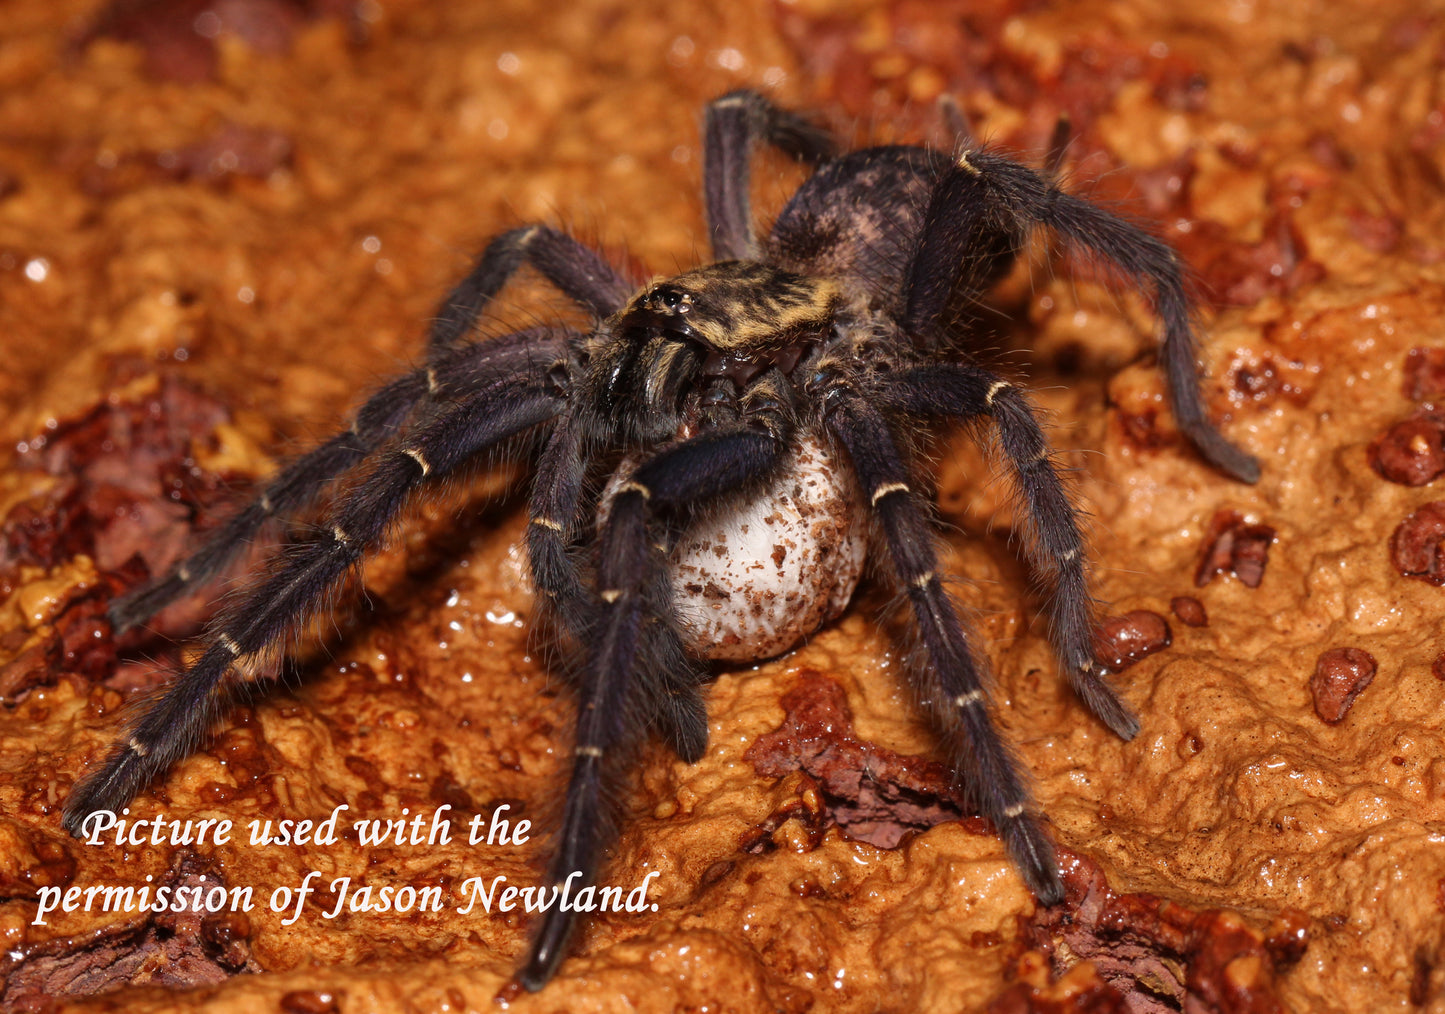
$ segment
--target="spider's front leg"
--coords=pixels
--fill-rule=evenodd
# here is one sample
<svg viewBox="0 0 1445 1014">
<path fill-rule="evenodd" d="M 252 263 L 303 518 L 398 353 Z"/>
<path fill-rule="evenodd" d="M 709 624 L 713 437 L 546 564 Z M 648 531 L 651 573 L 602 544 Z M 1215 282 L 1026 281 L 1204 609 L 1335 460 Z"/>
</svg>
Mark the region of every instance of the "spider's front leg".
<svg viewBox="0 0 1445 1014">
<path fill-rule="evenodd" d="M 108 611 L 113 628 L 119 633 L 144 622 L 171 603 L 221 574 L 273 518 L 288 518 L 305 509 L 326 484 L 346 472 L 397 432 L 412 411 L 429 399 L 451 397 L 442 378 L 492 365 L 507 370 L 507 357 L 532 331 L 459 349 L 459 343 L 472 334 L 485 309 L 524 263 L 530 264 L 557 289 L 600 320 L 622 308 L 633 287 L 595 251 L 559 230 L 535 224 L 500 234 L 489 243 L 466 276 L 441 301 L 428 332 L 428 366 L 383 387 L 357 412 L 353 427 L 286 465 L 252 502 L 227 520 L 201 547 L 162 576 L 116 599 Z"/>
<path fill-rule="evenodd" d="M 323 485 L 346 471 L 397 430 L 418 402 L 425 397 L 428 386 L 425 371 L 418 371 L 395 380 L 374 394 L 356 415 L 352 427 L 285 465 L 250 503 L 227 519 L 200 547 L 160 577 L 134 588 L 112 601 L 106 613 L 116 635 L 141 624 L 195 588 L 209 583 L 228 568 L 271 519 L 293 516 L 312 501 Z"/>
<path fill-rule="evenodd" d="M 651 517 L 676 513 L 698 503 L 722 497 L 770 473 L 784 454 L 786 434 L 745 427 L 730 431 L 705 433 L 664 450 L 642 464 L 618 490 L 599 540 L 597 580 L 599 602 L 589 642 L 591 653 L 581 677 L 573 770 L 566 795 L 556 853 L 550 867 L 549 884 L 560 887 L 571 878 L 582 886 L 592 885 L 601 852 L 610 836 L 607 785 L 619 778 L 625 756 L 636 747 L 655 698 L 671 693 L 664 676 L 638 665 L 646 643 L 649 600 L 654 597 L 659 563 L 649 530 Z M 556 972 L 575 922 L 575 912 L 556 905 L 547 911 L 518 980 L 529 990 L 539 990 Z"/>
<path fill-rule="evenodd" d="M 427 338 L 430 356 L 446 351 L 471 333 L 483 311 L 525 262 L 529 264 L 563 294 L 600 320 L 620 310 L 636 287 L 621 275 L 596 251 L 560 230 L 538 224 L 515 228 L 493 238 L 470 271 L 441 302 Z"/>
<path fill-rule="evenodd" d="M 529 507 L 529 522 L 526 540 L 529 568 L 548 621 L 557 627 L 575 654 L 587 643 L 596 623 L 595 597 L 586 588 L 573 548 L 581 522 L 578 515 L 589 460 L 585 451 L 591 429 L 581 412 L 569 411 L 560 416 L 537 464 L 536 479 Z M 684 652 L 674 623 L 667 622 L 671 584 L 664 561 L 652 561 L 649 610 L 654 621 L 647 625 L 639 653 L 643 665 L 662 682 L 661 692 L 647 703 L 651 723 L 685 761 L 694 762 L 704 754 L 707 738 L 706 709 L 697 685 L 703 680 L 695 664 Z"/>
<path fill-rule="evenodd" d="M 578 513 L 589 460 L 585 452 L 589 429 L 581 413 L 574 409 L 561 414 L 539 458 L 529 508 L 529 523 L 526 538 L 529 568 L 538 592 L 544 597 L 553 622 L 559 624 L 564 635 L 581 643 L 592 605 L 572 550 L 579 523 Z"/>
<path fill-rule="evenodd" d="M 985 149 L 961 152 L 934 189 L 910 272 L 907 303 L 901 322 L 907 333 L 927 340 L 936 332 L 959 288 L 979 295 L 995 280 L 1006 251 L 1018 251 L 1029 229 L 1045 225 L 1070 244 L 1102 259 L 1133 283 L 1148 291 L 1163 326 L 1162 355 L 1173 408 L 1180 429 L 1208 461 L 1239 480 L 1252 483 L 1259 479 L 1259 461 L 1228 441 L 1209 421 L 1201 395 L 1190 304 L 1177 258 L 1170 246 L 1111 213 L 1063 191 L 1035 171 Z"/>
<path fill-rule="evenodd" d="M 346 472 L 393 436 L 413 417 L 433 409 L 437 403 L 452 400 L 462 391 L 473 390 L 508 375 L 533 368 L 539 344 L 546 345 L 548 329 L 531 329 L 486 342 L 454 348 L 434 357 L 431 364 L 396 379 L 371 396 L 355 415 L 352 426 L 287 464 L 252 502 L 233 515 L 197 549 L 164 575 L 113 600 L 107 613 L 116 634 L 142 623 L 196 587 L 205 585 L 223 572 L 271 520 L 292 518 L 314 501 L 326 484 Z"/>
<path fill-rule="evenodd" d="M 477 389 L 401 435 L 394 448 L 372 453 L 358 478 L 340 493 L 325 516 L 320 540 L 290 546 L 279 556 L 270 574 L 250 588 L 213 626 L 210 645 L 196 663 L 174 680 L 165 694 L 142 714 L 102 767 L 76 785 L 66 802 L 62 825 L 78 834 L 87 815 L 97 810 L 118 810 L 153 778 L 190 750 L 206 731 L 219 706 L 218 687 L 233 668 L 245 671 L 261 652 L 298 628 L 378 539 L 411 494 L 423 482 L 441 479 L 477 454 L 556 416 L 564 399 L 544 366 L 566 351 L 561 338 L 538 343 L 532 351 L 539 368 L 531 373 L 522 372 Z"/>
</svg>

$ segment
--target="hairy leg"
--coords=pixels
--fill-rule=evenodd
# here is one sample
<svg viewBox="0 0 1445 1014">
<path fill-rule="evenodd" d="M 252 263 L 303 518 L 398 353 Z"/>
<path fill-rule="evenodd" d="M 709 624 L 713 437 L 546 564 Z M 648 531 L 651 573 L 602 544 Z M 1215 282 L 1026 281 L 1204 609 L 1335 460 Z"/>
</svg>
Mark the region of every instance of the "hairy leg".
<svg viewBox="0 0 1445 1014">
<path fill-rule="evenodd" d="M 839 390 L 829 406 L 828 425 L 849 453 L 864 494 L 884 533 L 896 578 L 910 601 L 923 652 L 911 672 L 917 694 L 941 732 L 949 766 L 970 800 L 996 828 L 1030 889 L 1046 904 L 1057 903 L 1064 896 L 1052 844 L 1025 783 L 1019 764 L 989 718 L 984 664 L 975 655 L 958 612 L 944 590 L 933 545 L 934 535 L 928 515 L 910 486 L 910 474 L 884 417 L 863 396 Z"/>
<path fill-rule="evenodd" d="M 1049 178 L 988 150 L 962 151 L 934 189 L 920 241 L 910 269 L 907 306 L 901 321 L 908 334 L 928 341 L 941 324 L 944 313 L 959 288 L 981 295 L 1011 263 L 1029 230 L 1037 226 L 1049 227 L 1068 244 L 1101 260 L 1150 295 L 1163 327 L 1162 354 L 1174 411 L 1181 429 L 1208 461 L 1239 480 L 1253 483 L 1259 477 L 1258 461 L 1225 439 L 1207 418 L 1200 389 L 1190 305 L 1178 259 L 1169 246 L 1138 227 L 1090 203 L 1061 191 Z"/>
<path fill-rule="evenodd" d="M 707 106 L 704 136 L 704 190 L 712 249 L 717 260 L 756 259 L 758 255 L 750 211 L 750 163 L 753 145 L 760 140 L 799 160 L 813 165 L 833 154 L 836 146 L 828 134 L 798 115 L 778 108 L 757 92 L 739 89 L 715 100 Z"/>
<path fill-rule="evenodd" d="M 219 705 L 217 689 L 233 667 L 245 671 L 260 653 L 294 631 L 327 600 L 328 594 L 384 533 L 385 528 L 421 483 L 440 479 L 479 453 L 556 415 L 562 399 L 547 377 L 518 376 L 481 390 L 404 435 L 395 448 L 374 453 L 355 480 L 332 504 L 323 522 L 321 539 L 287 547 L 268 574 L 251 586 L 214 624 L 209 645 L 197 662 L 174 680 L 164 695 L 147 708 L 103 766 L 76 785 L 66 802 L 63 825 L 75 833 L 89 813 L 101 809 L 117 810 L 172 763 L 189 751 L 207 730 Z"/>
<path fill-rule="evenodd" d="M 783 455 L 785 444 L 777 437 L 748 428 L 723 433 L 710 432 L 664 450 L 645 462 L 620 488 L 599 541 L 597 618 L 589 638 L 590 656 L 581 677 L 573 769 L 564 804 L 560 834 L 549 874 L 549 884 L 561 886 L 571 878 L 581 887 L 593 883 L 601 852 L 611 835 L 610 787 L 620 776 L 623 759 L 636 748 L 654 699 L 674 689 L 659 681 L 657 673 L 638 665 L 646 643 L 645 629 L 658 570 L 658 552 L 648 528 L 653 514 L 674 512 L 692 503 L 718 498 L 769 472 Z M 519 978 L 528 990 L 538 990 L 556 973 L 577 915 L 556 905 L 546 912 Z"/>
<path fill-rule="evenodd" d="M 1131 739 L 1139 729 L 1138 720 L 1103 676 L 1105 670 L 1094 649 L 1096 607 L 1088 587 L 1086 549 L 1078 526 L 1078 512 L 1070 502 L 1043 433 L 1022 391 L 992 372 L 976 366 L 941 364 L 910 369 L 892 377 L 878 396 L 888 406 L 915 415 L 961 419 L 991 417 L 997 429 L 999 441 L 1026 511 L 1026 548 L 1034 570 L 1049 583 L 1049 633 L 1062 666 L 1072 686 L 1092 712 L 1122 738 Z"/>
</svg>

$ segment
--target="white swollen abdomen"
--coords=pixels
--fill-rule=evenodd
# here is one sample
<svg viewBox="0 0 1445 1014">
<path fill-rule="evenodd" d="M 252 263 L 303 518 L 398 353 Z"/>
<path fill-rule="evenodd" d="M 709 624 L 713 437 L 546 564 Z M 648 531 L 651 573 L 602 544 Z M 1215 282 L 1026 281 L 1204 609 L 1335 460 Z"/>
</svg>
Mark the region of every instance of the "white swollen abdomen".
<svg viewBox="0 0 1445 1014">
<path fill-rule="evenodd" d="M 754 661 L 783 653 L 843 611 L 856 587 L 866 556 L 866 529 L 858 486 L 846 461 L 815 434 L 800 439 L 776 478 L 745 497 L 699 515 L 671 550 L 676 610 L 688 650 L 696 656 L 729 661 Z"/>
</svg>

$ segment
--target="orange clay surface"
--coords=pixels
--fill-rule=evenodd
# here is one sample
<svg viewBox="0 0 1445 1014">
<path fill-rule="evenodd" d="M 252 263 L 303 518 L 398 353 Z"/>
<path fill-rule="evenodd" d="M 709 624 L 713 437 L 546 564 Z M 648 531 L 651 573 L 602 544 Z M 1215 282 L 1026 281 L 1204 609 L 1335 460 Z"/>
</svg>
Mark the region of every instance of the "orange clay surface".
<svg viewBox="0 0 1445 1014">
<path fill-rule="evenodd" d="M 125 4 L 8 4 L 0 32 L 0 514 L 0 1002 L 11 1009 L 370 1011 L 1393 1011 L 1445 1009 L 1445 738 L 1441 720 L 1444 587 L 1402 574 L 1390 546 L 1397 525 L 1442 493 L 1387 477 L 1444 452 L 1433 422 L 1372 450 L 1372 442 L 1445 395 L 1445 10 L 1436 2 L 1241 1 L 1190 10 L 1162 0 L 1037 4 L 740 2 L 715 15 L 687 3 L 434 4 L 413 0 Z M 505 989 L 529 938 L 525 913 L 457 913 L 469 876 L 536 884 L 549 856 L 545 829 L 565 778 L 572 704 L 528 630 L 534 608 L 518 548 L 525 517 L 506 472 L 422 504 L 296 674 L 228 715 L 212 739 L 134 803 L 130 817 L 233 819 L 229 844 L 85 846 L 59 828 L 61 801 L 119 733 L 125 709 L 185 655 L 207 607 L 191 600 L 116 644 L 102 616 L 108 598 L 170 562 L 278 459 L 341 426 L 364 392 L 414 359 L 434 305 L 490 233 L 532 220 L 564 225 L 620 259 L 661 274 L 696 263 L 702 243 L 697 119 L 705 100 L 741 84 L 767 89 L 855 140 L 945 140 L 935 99 L 954 94 L 978 133 L 1038 160 L 1061 113 L 1073 121 L 1067 185 L 1141 218 L 1178 247 L 1198 278 L 1207 398 L 1224 432 L 1262 459 L 1263 480 L 1249 488 L 1208 469 L 1176 435 L 1155 366 L 1148 305 L 1040 249 L 997 295 L 999 362 L 1034 387 L 1091 521 L 1095 583 L 1118 645 L 1156 648 L 1116 677 L 1144 728 L 1127 744 L 1090 719 L 1057 677 L 1028 575 L 1012 551 L 1013 508 L 992 462 L 961 437 L 937 448 L 944 559 L 997 673 L 996 705 L 1069 861 L 1075 937 L 1036 909 L 987 827 L 958 814 L 900 677 L 899 618 L 878 620 L 890 590 L 869 580 L 844 615 L 782 659 L 723 668 L 710 692 L 708 756 L 688 766 L 654 743 L 641 752 L 604 882 L 632 889 L 649 874 L 648 910 L 591 918 L 555 981 L 537 996 Z M 252 911 L 181 916 L 57 909 L 34 925 L 44 888 L 147 885 L 253 888 Z M 248 822 L 326 818 L 342 802 L 350 821 L 452 810 L 451 844 L 250 845 Z M 442 912 L 331 911 L 342 876 L 354 887 L 440 889 Z M 489 330 L 565 311 L 559 298 L 523 280 Z M 465 823 L 498 815 L 534 821 L 525 844 L 466 844 Z M 775 210 L 799 177 L 793 167 L 763 160 L 756 202 Z M 1368 687 L 1338 665 L 1315 677 L 1321 653 L 1351 647 L 1377 664 Z M 298 919 L 266 901 L 311 874 L 317 890 Z M 1427 518 L 1402 536 L 1429 565 L 1440 539 Z M 885 774 L 905 790 L 840 817 Z M 748 752 L 783 726 L 798 740 Z"/>
</svg>

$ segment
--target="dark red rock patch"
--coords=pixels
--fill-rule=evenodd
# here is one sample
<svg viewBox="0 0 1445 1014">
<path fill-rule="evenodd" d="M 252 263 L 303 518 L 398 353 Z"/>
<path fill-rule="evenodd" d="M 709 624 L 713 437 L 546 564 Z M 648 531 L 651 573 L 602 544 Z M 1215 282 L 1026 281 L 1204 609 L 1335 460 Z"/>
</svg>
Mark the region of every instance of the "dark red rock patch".
<svg viewBox="0 0 1445 1014">
<path fill-rule="evenodd" d="M 1190 596 L 1178 596 L 1171 599 L 1170 606 L 1171 610 L 1181 622 L 1188 626 L 1196 628 L 1208 626 L 1208 617 L 1204 606 L 1198 599 Z"/>
<path fill-rule="evenodd" d="M 250 954 L 251 923 L 240 913 L 187 911 L 138 916 L 134 922 L 117 924 L 86 940 L 58 939 L 36 947 L 15 949 L 0 957 L 0 1008 L 9 1011 L 42 1011 L 54 1009 L 56 998 L 86 996 L 126 986 L 151 984 L 177 990 L 216 984 L 241 971 L 256 972 L 261 970 Z M 210 860 L 189 851 L 179 853 L 163 886 L 179 889 L 227 887 L 225 879 Z"/>
<path fill-rule="evenodd" d="M 1445 501 L 1434 501 L 1424 505 L 1408 516 L 1393 532 L 1390 542 L 1391 563 L 1401 575 L 1425 581 L 1438 586 L 1445 585 L 1445 557 L 1442 553 L 1441 543 L 1445 536 Z"/>
<path fill-rule="evenodd" d="M 1377 473 L 1389 481 L 1412 487 L 1426 485 L 1445 471 L 1445 416 L 1432 411 L 1422 411 L 1409 418 L 1396 423 L 1370 443 L 1367 453 L 1370 464 Z"/>
<path fill-rule="evenodd" d="M 1275 537 L 1275 529 L 1268 525 L 1246 522 L 1238 511 L 1222 510 L 1215 514 L 1205 535 L 1205 551 L 1195 575 L 1195 586 L 1204 587 L 1220 573 L 1233 573 L 1246 587 L 1257 588 L 1261 584 L 1267 563 L 1269 548 Z"/>
<path fill-rule="evenodd" d="M 54 568 L 82 554 L 95 561 L 98 579 L 65 598 L 45 625 L 34 631 L 14 630 L 0 640 L 0 696 L 8 699 L 30 687 L 56 680 L 62 671 L 100 680 L 115 671 L 117 654 L 105 610 L 112 597 L 165 568 L 184 551 L 194 529 L 208 524 L 211 508 L 226 497 L 228 478 L 207 472 L 192 458 L 192 439 L 203 439 L 229 416 L 220 404 L 176 379 L 161 378 L 154 393 L 134 401 L 99 405 L 84 416 L 27 441 L 18 468 L 56 478 L 49 490 L 15 504 L 0 522 L 0 598 L 24 583 L 24 568 Z M 174 634 L 195 620 L 184 607 L 171 615 L 178 623 L 169 626 L 164 619 L 150 627 Z"/>
<path fill-rule="evenodd" d="M 239 39 L 258 53 L 275 56 L 289 52 L 295 34 L 308 22 L 327 15 L 344 15 L 354 18 L 354 0 L 110 0 L 80 41 L 81 46 L 102 36 L 137 45 L 143 50 L 147 73 L 156 79 L 193 85 L 214 78 L 217 64 L 216 39 L 225 34 Z M 359 26 L 353 24 L 353 34 L 359 34 Z"/>
<path fill-rule="evenodd" d="M 803 800 L 770 818 L 764 838 L 789 818 L 799 815 L 821 828 L 836 823 L 849 837 L 885 848 L 896 848 L 908 834 L 968 814 L 944 765 L 935 760 L 900 754 L 859 739 L 853 733 L 852 716 L 841 686 L 815 670 L 803 670 L 796 685 L 780 701 L 788 716 L 781 727 L 756 739 L 744 756 L 761 776 L 779 777 L 801 770 L 817 784 L 818 796 L 810 801 L 805 791 Z M 755 832 L 743 846 L 756 850 L 762 839 Z"/>
<path fill-rule="evenodd" d="M 1232 1014 L 1283 1014 L 1285 1008 L 1277 993 L 1277 974 L 1300 959 L 1308 943 L 1307 918 L 1290 910 L 1281 914 L 1265 935 L 1231 912 L 1219 910 L 1194 911 L 1148 894 L 1118 894 L 1109 887 L 1100 868 L 1085 856 L 1059 849 L 1066 899 L 1058 906 L 1038 907 L 1031 917 L 1021 919 L 1020 940 L 1026 949 L 1017 962 L 1018 980 L 987 1007 L 989 1014 L 1054 1014 L 1060 1012 L 1171 1014 L 1181 1011 L 1214 1011 Z M 1057 989 L 1065 979 L 1078 989 Z"/>
</svg>

